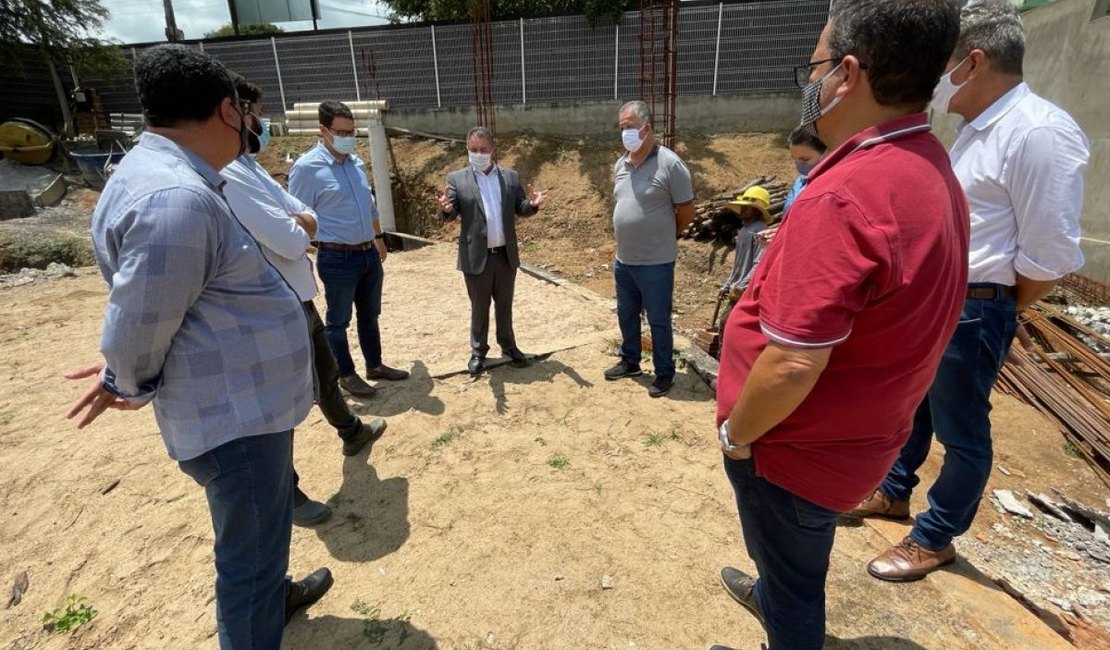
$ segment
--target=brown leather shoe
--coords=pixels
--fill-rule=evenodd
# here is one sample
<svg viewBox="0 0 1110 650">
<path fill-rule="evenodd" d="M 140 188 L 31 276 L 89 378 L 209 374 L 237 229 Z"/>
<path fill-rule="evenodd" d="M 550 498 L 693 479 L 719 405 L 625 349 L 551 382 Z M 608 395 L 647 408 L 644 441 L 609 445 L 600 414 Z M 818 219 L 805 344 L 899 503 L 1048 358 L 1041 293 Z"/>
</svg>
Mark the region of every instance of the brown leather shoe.
<svg viewBox="0 0 1110 650">
<path fill-rule="evenodd" d="M 899 521 L 909 520 L 909 502 L 894 500 L 877 489 L 871 496 L 854 509 L 843 514 L 844 517 L 856 519 L 860 518 L 875 517 Z"/>
<path fill-rule="evenodd" d="M 954 562 L 956 556 L 955 547 L 951 544 L 940 550 L 933 551 L 920 546 L 908 536 L 899 543 L 872 561 L 867 568 L 869 574 L 878 579 L 894 582 L 906 582 L 920 580 L 936 569 Z"/>
</svg>

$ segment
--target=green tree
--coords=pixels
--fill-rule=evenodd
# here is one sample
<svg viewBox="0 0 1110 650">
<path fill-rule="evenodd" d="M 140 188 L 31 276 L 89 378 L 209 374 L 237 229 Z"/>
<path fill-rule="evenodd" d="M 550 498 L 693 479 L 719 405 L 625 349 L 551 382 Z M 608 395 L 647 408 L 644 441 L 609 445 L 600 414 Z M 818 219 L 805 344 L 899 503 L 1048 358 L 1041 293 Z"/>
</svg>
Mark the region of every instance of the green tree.
<svg viewBox="0 0 1110 650">
<path fill-rule="evenodd" d="M 601 18 L 617 20 L 622 12 L 639 7 L 639 0 L 490 0 L 490 9 L 493 20 L 498 20 L 572 14 L 584 14 L 592 25 Z M 469 19 L 472 0 L 382 0 L 389 8 L 394 22 L 417 21 L 459 21 Z"/>
<path fill-rule="evenodd" d="M 239 24 L 239 35 L 266 35 L 270 34 L 283 33 L 283 29 L 273 24 L 267 23 L 261 24 Z M 216 38 L 236 35 L 232 24 L 229 23 L 216 30 L 205 33 L 205 38 Z"/>
<path fill-rule="evenodd" d="M 72 65 L 82 72 L 110 77 L 125 68 L 126 62 L 121 49 L 114 44 L 97 36 L 110 12 L 97 0 L 0 0 L 0 65 L 21 70 L 28 56 L 39 55 L 49 68 L 63 114 L 67 132 L 72 128 L 64 87 L 57 70 L 58 66 Z"/>
</svg>

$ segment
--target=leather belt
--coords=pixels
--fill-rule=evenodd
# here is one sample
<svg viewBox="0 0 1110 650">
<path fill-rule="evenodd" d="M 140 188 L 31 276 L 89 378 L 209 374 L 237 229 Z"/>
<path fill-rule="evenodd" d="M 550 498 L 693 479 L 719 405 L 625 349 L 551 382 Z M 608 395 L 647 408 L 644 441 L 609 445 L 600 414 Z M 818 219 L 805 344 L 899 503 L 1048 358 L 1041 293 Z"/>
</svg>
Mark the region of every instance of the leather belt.
<svg viewBox="0 0 1110 650">
<path fill-rule="evenodd" d="M 506 247 L 504 246 L 489 248 L 487 250 L 489 254 L 504 254 L 506 251 Z"/>
<path fill-rule="evenodd" d="M 968 287 L 967 298 L 971 299 L 992 300 L 1002 300 L 1006 298 L 1012 298 L 1015 294 L 1014 287 L 1006 285 L 989 283 L 977 283 Z"/>
<path fill-rule="evenodd" d="M 364 251 L 368 250 L 374 246 L 374 241 L 370 241 L 357 244 L 348 244 L 332 242 L 322 242 L 316 242 L 319 249 L 328 249 L 351 252 L 354 251 Z"/>
</svg>

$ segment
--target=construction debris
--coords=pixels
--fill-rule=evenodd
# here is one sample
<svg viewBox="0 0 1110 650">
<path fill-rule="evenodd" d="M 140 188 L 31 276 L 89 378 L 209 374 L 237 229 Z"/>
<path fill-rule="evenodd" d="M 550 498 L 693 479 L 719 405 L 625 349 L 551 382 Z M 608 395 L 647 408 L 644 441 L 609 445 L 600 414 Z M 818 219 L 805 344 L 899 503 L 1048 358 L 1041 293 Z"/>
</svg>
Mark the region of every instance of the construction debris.
<svg viewBox="0 0 1110 650">
<path fill-rule="evenodd" d="M 995 498 L 1005 511 L 1029 519 L 1033 519 L 1033 514 L 1031 510 L 1020 502 L 1011 490 L 999 489 L 995 489 L 993 492 Z"/>
<path fill-rule="evenodd" d="M 1014 396 L 1035 407 L 1059 425 L 1065 438 L 1087 461 L 1105 483 L 1110 486 L 1110 361 L 1103 355 L 1110 351 L 1110 340 L 1090 327 L 1068 316 L 1064 310 L 1042 301 L 1023 314 L 1021 319 L 1036 346 L 1022 363 L 1007 362 L 1004 366 L 997 387 L 1003 392 Z"/>
</svg>

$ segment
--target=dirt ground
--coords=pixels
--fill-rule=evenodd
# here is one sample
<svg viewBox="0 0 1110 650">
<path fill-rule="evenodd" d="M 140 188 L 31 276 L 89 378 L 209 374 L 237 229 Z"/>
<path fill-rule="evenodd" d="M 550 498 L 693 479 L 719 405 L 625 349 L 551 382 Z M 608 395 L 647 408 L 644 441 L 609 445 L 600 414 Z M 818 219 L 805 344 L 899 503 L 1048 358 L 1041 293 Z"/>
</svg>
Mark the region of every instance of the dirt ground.
<svg viewBox="0 0 1110 650">
<path fill-rule="evenodd" d="M 333 519 L 316 529 L 294 529 L 290 570 L 298 577 L 324 564 L 334 571 L 337 583 L 323 600 L 289 624 L 284 647 L 295 649 L 394 648 L 460 650 L 699 649 L 714 641 L 752 650 L 764 639 L 756 622 L 721 591 L 715 573 L 723 563 L 751 570 L 712 428 L 713 394 L 690 370 L 682 370 L 670 397 L 653 401 L 646 396 L 647 379 L 606 383 L 600 373 L 612 362 L 614 318 L 608 300 L 520 275 L 517 293 L 517 331 L 522 349 L 546 356 L 524 369 L 497 367 L 474 381 L 465 375 L 468 305 L 451 246 L 435 246 L 389 256 L 382 321 L 386 361 L 413 369 L 411 380 L 384 387 L 377 398 L 355 405 L 363 414 L 389 417 L 389 430 L 369 456 L 342 457 L 339 442 L 316 410 L 298 430 L 295 457 L 305 490 L 336 508 Z M 28 570 L 31 586 L 20 605 L 0 612 L 0 649 L 215 648 L 211 531 L 202 492 L 168 460 L 150 411 L 108 414 L 80 433 L 60 415 L 85 384 L 66 384 L 60 372 L 95 359 L 106 289 L 93 269 L 82 269 L 77 277 L 0 291 L 3 399 L 0 410 L 0 588 L 19 570 Z M 1072 647 L 965 560 L 914 585 L 886 585 L 867 576 L 863 566 L 902 532 L 868 525 L 839 531 L 829 581 L 829 649 L 866 650 Z M 1103 499 L 1106 492 L 1082 462 L 1062 454 L 1059 438 L 1035 412 L 1002 397 L 995 413 L 998 458 L 1024 471 L 1032 488 L 1050 482 L 1080 499 Z M 42 632 L 41 617 L 73 592 L 87 597 L 99 616 L 71 636 Z M 975 530 L 988 530 L 996 514 L 984 507 Z M 924 477 L 931 480 L 939 459 L 935 450 Z M 996 474 L 992 486 L 1010 481 Z"/>
</svg>

